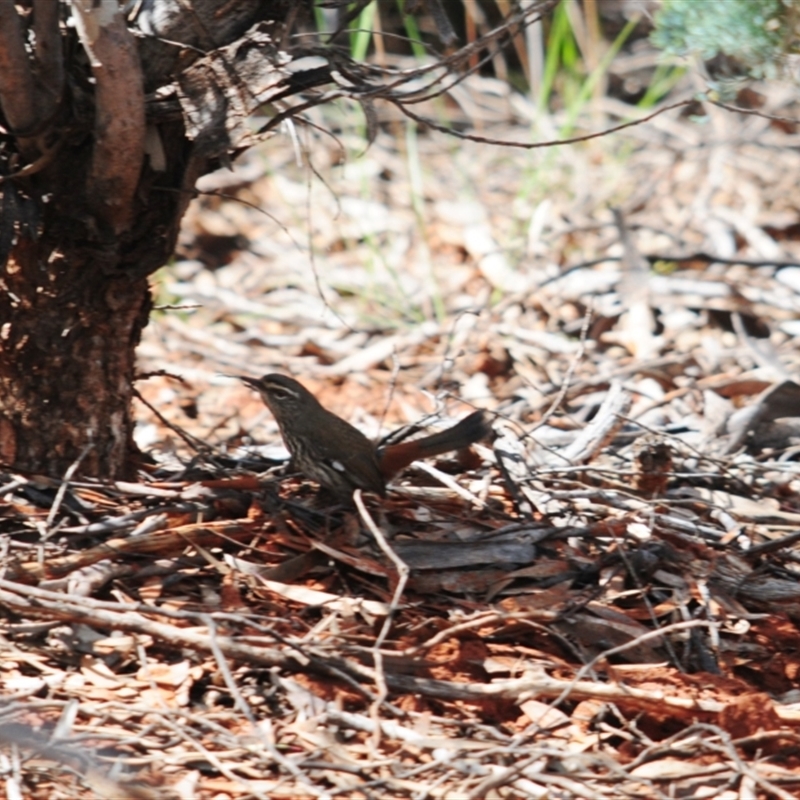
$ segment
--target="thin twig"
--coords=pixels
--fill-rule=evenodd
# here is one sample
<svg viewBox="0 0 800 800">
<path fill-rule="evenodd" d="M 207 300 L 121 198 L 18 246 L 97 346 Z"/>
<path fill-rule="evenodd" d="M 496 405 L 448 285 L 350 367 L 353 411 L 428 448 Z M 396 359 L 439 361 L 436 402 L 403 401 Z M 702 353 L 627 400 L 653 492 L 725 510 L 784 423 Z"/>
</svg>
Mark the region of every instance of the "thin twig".
<svg viewBox="0 0 800 800">
<path fill-rule="evenodd" d="M 45 539 L 52 533 L 50 529 L 63 501 L 71 480 L 83 460 L 95 445 L 90 441 L 83 449 L 76 459 L 67 469 L 57 491 L 52 505 L 45 523 L 45 528 L 48 532 L 45 537 Z"/>
<path fill-rule="evenodd" d="M 362 520 L 372 534 L 381 550 L 393 563 L 397 571 L 397 581 L 390 605 L 389 612 L 386 616 L 372 649 L 375 667 L 375 679 L 378 690 L 377 696 L 371 707 L 373 717 L 376 723 L 375 734 L 375 747 L 378 748 L 380 733 L 379 714 L 380 706 L 388 696 L 388 688 L 385 677 L 383 657 L 381 649 L 389 633 L 407 583 L 410 571 L 408 567 L 389 545 L 380 529 L 375 523 L 364 504 L 361 489 L 356 489 L 352 495 L 360 516 Z"/>
</svg>

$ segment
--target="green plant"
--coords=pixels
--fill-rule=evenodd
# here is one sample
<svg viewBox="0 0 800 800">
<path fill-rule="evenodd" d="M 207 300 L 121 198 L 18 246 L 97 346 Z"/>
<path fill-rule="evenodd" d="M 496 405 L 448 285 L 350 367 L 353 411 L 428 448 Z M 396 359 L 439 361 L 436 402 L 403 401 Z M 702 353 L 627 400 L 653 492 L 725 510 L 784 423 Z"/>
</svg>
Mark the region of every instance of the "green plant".
<svg viewBox="0 0 800 800">
<path fill-rule="evenodd" d="M 583 82 L 568 108 L 567 120 L 561 129 L 561 136 L 569 136 L 576 121 L 583 108 L 592 95 L 593 89 L 606 73 L 611 63 L 635 28 L 638 20 L 634 18 L 629 21 L 619 33 L 614 41 L 608 48 L 597 67 L 591 72 Z"/>
<path fill-rule="evenodd" d="M 721 54 L 735 60 L 744 72 L 756 78 L 773 78 L 779 75 L 785 54 L 798 51 L 796 37 L 800 12 L 800 0 L 670 0 L 663 0 L 663 4 L 655 17 L 656 28 L 650 38 L 654 45 L 669 53 L 683 56 L 696 52 L 703 60 L 709 60 Z"/>
<path fill-rule="evenodd" d="M 549 104 L 559 70 L 565 69 L 571 75 L 576 75 L 579 68 L 580 58 L 575 36 L 572 30 L 565 4 L 560 4 L 553 15 L 552 22 L 547 40 L 545 68 L 539 94 L 539 108 L 542 112 Z"/>
<path fill-rule="evenodd" d="M 351 57 L 357 61 L 362 61 L 366 58 L 373 36 L 373 27 L 377 9 L 377 3 L 369 3 L 360 13 L 356 18 L 354 28 L 350 34 L 350 45 Z"/>
<path fill-rule="evenodd" d="M 686 72 L 685 67 L 663 64 L 659 64 L 656 68 L 649 85 L 644 95 L 637 104 L 638 108 L 646 109 L 651 108 L 668 94 L 672 89 L 682 78 Z"/>
</svg>

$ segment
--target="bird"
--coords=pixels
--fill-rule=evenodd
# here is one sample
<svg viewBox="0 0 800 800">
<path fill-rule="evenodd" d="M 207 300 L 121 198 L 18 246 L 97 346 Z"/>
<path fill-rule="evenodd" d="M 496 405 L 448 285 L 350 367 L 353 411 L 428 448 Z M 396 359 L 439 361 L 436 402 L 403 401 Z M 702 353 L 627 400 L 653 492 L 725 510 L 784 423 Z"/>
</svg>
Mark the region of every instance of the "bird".
<svg viewBox="0 0 800 800">
<path fill-rule="evenodd" d="M 278 424 L 284 443 L 290 454 L 289 468 L 315 481 L 343 501 L 350 501 L 356 488 L 386 497 L 386 482 L 415 460 L 439 455 L 466 447 L 487 437 L 491 431 L 491 426 L 482 409 L 471 413 L 449 429 L 415 440 L 379 447 L 353 425 L 322 406 L 315 396 L 296 379 L 277 373 L 269 373 L 260 378 L 239 375 L 233 376 L 258 392 Z"/>
</svg>

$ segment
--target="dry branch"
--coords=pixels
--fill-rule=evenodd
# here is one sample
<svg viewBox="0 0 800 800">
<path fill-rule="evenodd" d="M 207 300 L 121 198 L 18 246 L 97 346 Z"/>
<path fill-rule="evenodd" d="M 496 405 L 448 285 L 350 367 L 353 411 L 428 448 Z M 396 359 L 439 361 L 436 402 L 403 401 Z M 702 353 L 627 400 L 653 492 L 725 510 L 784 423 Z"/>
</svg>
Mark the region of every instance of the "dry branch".
<svg viewBox="0 0 800 800">
<path fill-rule="evenodd" d="M 64 86 L 64 66 L 62 44 L 59 26 L 59 4 L 50 0 L 34 0 L 34 24 L 36 73 L 41 92 L 40 96 L 39 111 L 40 118 L 45 121 L 50 120 L 55 113 L 62 98 Z"/>
<path fill-rule="evenodd" d="M 40 121 L 37 109 L 37 92 L 25 47 L 21 22 L 15 7 L 13 0 L 0 0 L 0 103 L 3 113 L 11 128 L 10 132 L 24 140 L 36 135 Z"/>
<path fill-rule="evenodd" d="M 77 1 L 74 7 L 82 22 L 83 44 L 90 57 L 96 84 L 95 140 L 88 189 L 89 196 L 94 198 L 96 212 L 117 235 L 128 229 L 132 222 L 133 200 L 139 181 L 144 155 L 145 133 L 145 112 L 142 68 L 135 40 L 119 10 L 110 15 L 105 4 L 86 10 Z"/>
</svg>

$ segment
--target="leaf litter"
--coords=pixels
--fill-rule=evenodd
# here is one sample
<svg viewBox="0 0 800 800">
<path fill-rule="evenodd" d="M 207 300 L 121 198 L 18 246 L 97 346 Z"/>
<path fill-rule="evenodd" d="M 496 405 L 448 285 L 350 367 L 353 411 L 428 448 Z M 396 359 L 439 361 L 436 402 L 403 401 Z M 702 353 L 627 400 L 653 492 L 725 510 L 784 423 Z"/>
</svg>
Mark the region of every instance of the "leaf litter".
<svg viewBox="0 0 800 800">
<path fill-rule="evenodd" d="M 117 483 L 3 474 L 0 493 L 4 569 L 0 585 L 4 650 L 0 678 L 6 700 L 0 736 L 17 754 L 3 763 L 6 786 L 27 797 L 83 796 L 184 798 L 377 797 L 441 798 L 796 797 L 800 789 L 800 586 L 798 561 L 800 393 L 797 377 L 800 255 L 796 231 L 797 133 L 760 117 L 735 115 L 710 106 L 706 129 L 675 110 L 644 126 L 570 148 L 524 153 L 447 140 L 423 131 L 401 138 L 380 130 L 366 154 L 358 137 L 329 138 L 306 136 L 304 148 L 325 185 L 309 178 L 287 136 L 243 156 L 235 170 L 205 177 L 202 184 L 253 204 L 205 196 L 188 213 L 176 263 L 157 277 L 159 306 L 141 344 L 137 441 L 143 455 L 130 481 Z M 367 496 L 358 511 L 330 507 L 301 476 L 282 474 L 286 455 L 273 419 L 253 393 L 224 374 L 292 373 L 329 407 L 375 438 L 403 425 L 444 426 L 480 406 L 494 415 L 494 438 L 460 456 L 410 468 L 394 482 L 386 502 Z M 524 139 L 536 114 L 518 101 L 481 125 Z M 797 108 L 763 90 L 769 112 L 796 116 Z"/>
</svg>

